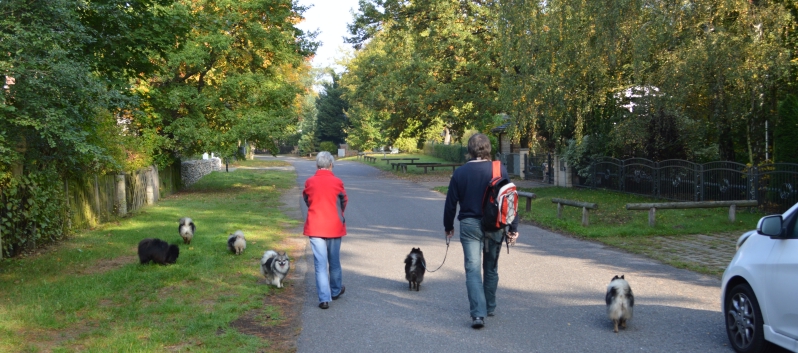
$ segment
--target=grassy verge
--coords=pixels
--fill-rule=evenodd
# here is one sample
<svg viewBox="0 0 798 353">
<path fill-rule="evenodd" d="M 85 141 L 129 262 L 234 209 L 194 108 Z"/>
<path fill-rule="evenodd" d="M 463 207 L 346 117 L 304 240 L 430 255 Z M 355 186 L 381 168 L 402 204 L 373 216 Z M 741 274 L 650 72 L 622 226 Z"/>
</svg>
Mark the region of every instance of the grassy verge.
<svg viewBox="0 0 798 353">
<path fill-rule="evenodd" d="M 186 191 L 161 200 L 157 206 L 146 208 L 137 214 L 101 228 L 81 233 L 30 258 L 5 260 L 0 265 L 0 351 L 7 352 L 119 352 L 124 351 L 147 352 L 182 351 L 198 352 L 280 350 L 275 341 L 241 332 L 234 323 L 244 318 L 250 325 L 279 326 L 287 314 L 280 305 L 268 305 L 269 298 L 287 294 L 290 289 L 278 289 L 262 284 L 258 261 L 264 250 L 272 248 L 285 249 L 284 241 L 299 221 L 286 217 L 278 208 L 280 193 L 294 186 L 295 174 L 286 172 L 240 170 L 230 173 L 212 173 Z M 150 237 L 156 237 L 180 245 L 180 255 L 175 265 L 140 265 L 136 254 L 138 241 Z M 183 245 L 177 231 L 177 220 L 183 216 L 192 217 L 198 228 L 191 245 Z M 247 248 L 242 256 L 236 256 L 226 250 L 227 234 L 242 229 L 247 236 Z"/>
<path fill-rule="evenodd" d="M 738 210 L 736 223 L 728 222 L 728 208 L 707 209 L 658 210 L 655 228 L 648 226 L 648 211 L 626 211 L 625 203 L 654 202 L 663 202 L 656 199 L 607 191 L 551 187 L 524 190 L 536 193 L 538 198 L 532 202 L 531 212 L 525 212 L 525 200 L 519 203 L 521 220 L 564 234 L 597 241 L 629 252 L 644 255 L 672 266 L 719 277 L 733 255 L 735 241 L 740 234 L 755 227 L 758 219 L 764 215 L 758 212 L 750 213 L 745 210 Z M 581 226 L 581 208 L 564 206 L 562 219 L 557 219 L 557 206 L 550 201 L 554 197 L 573 200 L 598 203 L 599 210 L 590 210 L 588 227 Z M 448 187 L 439 187 L 434 189 L 445 194 Z"/>
<path fill-rule="evenodd" d="M 522 219 L 552 230 L 588 238 L 649 236 L 660 235 L 713 234 L 754 229 L 757 221 L 764 215 L 758 212 L 752 213 L 739 208 L 734 224 L 728 221 L 728 208 L 665 210 L 657 210 L 655 227 L 648 226 L 648 211 L 629 211 L 624 208 L 627 203 L 664 202 L 664 200 L 607 191 L 556 187 L 524 189 L 537 195 L 537 199 L 532 201 L 531 211 L 525 211 L 525 199 L 519 202 L 520 214 Z M 589 227 L 581 226 L 581 208 L 567 206 L 563 207 L 562 218 L 557 218 L 557 205 L 551 202 L 552 197 L 594 203 L 598 204 L 598 210 L 589 210 Z M 434 189 L 445 194 L 448 187 L 439 187 Z"/>
</svg>

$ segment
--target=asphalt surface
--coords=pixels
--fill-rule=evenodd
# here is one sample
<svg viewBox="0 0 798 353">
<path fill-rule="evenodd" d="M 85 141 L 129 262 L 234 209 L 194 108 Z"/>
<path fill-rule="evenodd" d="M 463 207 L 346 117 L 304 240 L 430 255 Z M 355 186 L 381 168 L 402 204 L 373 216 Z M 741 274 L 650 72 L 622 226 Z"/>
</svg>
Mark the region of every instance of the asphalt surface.
<svg viewBox="0 0 798 353">
<path fill-rule="evenodd" d="M 482 330 L 472 330 L 465 284 L 462 248 L 457 234 L 452 240 L 445 263 L 439 271 L 426 274 L 419 292 L 409 291 L 404 276 L 404 259 L 412 247 L 421 247 L 430 270 L 440 265 L 446 251 L 442 219 L 445 196 L 415 183 L 382 176 L 377 169 L 355 162 L 337 161 L 333 171 L 344 182 L 349 199 L 346 215 L 348 235 L 343 239 L 341 253 L 345 293 L 326 310 L 319 309 L 309 246 L 297 269 L 304 272 L 305 302 L 302 311 L 302 330 L 297 343 L 298 352 L 692 352 L 732 352 L 726 337 L 719 301 L 720 283 L 718 279 L 670 267 L 645 258 L 617 251 L 599 244 L 578 240 L 524 224 L 519 226 L 520 238 L 508 255 L 504 248 L 499 260 L 499 282 L 496 316 L 487 318 Z M 635 310 L 626 330 L 614 334 L 612 322 L 607 318 L 604 297 L 609 280 L 616 274 L 624 274 L 635 294 Z M 296 169 L 298 191 L 316 170 L 314 161 L 288 157 Z M 294 201 L 305 212 L 298 193 Z"/>
</svg>

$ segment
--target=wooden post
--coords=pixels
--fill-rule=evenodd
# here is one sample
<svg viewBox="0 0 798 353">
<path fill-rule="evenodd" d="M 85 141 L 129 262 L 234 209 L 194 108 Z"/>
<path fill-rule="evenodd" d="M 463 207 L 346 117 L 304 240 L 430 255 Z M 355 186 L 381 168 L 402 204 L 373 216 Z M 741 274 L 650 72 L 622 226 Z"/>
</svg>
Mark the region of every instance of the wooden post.
<svg viewBox="0 0 798 353">
<path fill-rule="evenodd" d="M 735 222 L 736 210 L 736 206 L 735 204 L 731 204 L 729 208 L 729 220 L 732 224 L 733 223 Z"/>
<path fill-rule="evenodd" d="M 127 214 L 126 193 L 126 189 L 125 174 L 117 174 L 116 177 L 116 185 L 117 183 L 116 192 L 116 198 L 115 203 L 117 207 L 117 214 L 120 216 L 124 216 Z"/>
<path fill-rule="evenodd" d="M 152 168 L 148 168 L 144 173 L 145 179 L 145 200 L 147 205 L 153 205 L 155 202 L 154 190 Z"/>
<path fill-rule="evenodd" d="M 563 207 L 561 203 L 558 203 L 557 206 L 557 216 L 558 218 L 562 218 L 562 209 Z"/>
<path fill-rule="evenodd" d="M 655 221 L 656 209 L 655 207 L 651 207 L 649 211 L 649 215 L 648 219 L 649 223 L 649 226 L 654 227 L 655 225 Z"/>
<path fill-rule="evenodd" d="M 588 227 L 587 226 L 589 225 L 588 214 L 588 210 L 586 207 L 582 207 L 582 226 Z"/>
<path fill-rule="evenodd" d="M 529 197 L 527 197 L 526 200 L 526 210 L 528 213 L 531 209 L 531 205 L 532 199 Z"/>
</svg>

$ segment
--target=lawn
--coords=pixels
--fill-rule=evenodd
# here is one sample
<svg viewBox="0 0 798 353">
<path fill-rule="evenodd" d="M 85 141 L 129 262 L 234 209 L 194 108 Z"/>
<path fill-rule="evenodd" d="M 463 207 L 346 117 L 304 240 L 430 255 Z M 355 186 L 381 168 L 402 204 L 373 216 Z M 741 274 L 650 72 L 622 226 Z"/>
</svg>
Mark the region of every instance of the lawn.
<svg viewBox="0 0 798 353">
<path fill-rule="evenodd" d="M 239 160 L 233 161 L 230 165 L 231 167 L 244 168 L 252 168 L 273 167 L 277 167 L 290 166 L 290 163 L 282 160 L 269 160 L 255 159 L 253 160 Z"/>
<path fill-rule="evenodd" d="M 537 199 L 533 200 L 530 213 L 525 211 L 525 198 L 519 202 L 520 218 L 548 229 L 588 238 L 649 236 L 658 235 L 711 234 L 754 229 L 758 220 L 764 215 L 758 212 L 749 212 L 744 209 L 738 209 L 735 223 L 728 222 L 728 208 L 698 209 L 675 209 L 657 210 L 655 227 L 648 226 L 648 211 L 629 211 L 625 209 L 626 203 L 667 202 L 664 200 L 602 190 L 555 187 L 524 189 L 537 195 Z M 598 210 L 589 210 L 589 226 L 585 227 L 581 225 L 581 208 L 567 206 L 563 207 L 562 218 L 557 218 L 557 205 L 551 202 L 552 197 L 594 203 L 598 204 Z M 447 187 L 440 187 L 435 189 L 446 194 Z"/>
<path fill-rule="evenodd" d="M 259 257 L 268 249 L 288 250 L 290 255 L 296 253 L 286 240 L 301 221 L 289 218 L 278 209 L 280 194 L 295 185 L 295 174 L 281 171 L 238 171 L 228 173 L 214 172 L 183 192 L 164 198 L 155 206 L 145 208 L 133 216 L 75 235 L 66 241 L 42 250 L 29 258 L 5 259 L 0 264 L 0 352 L 162 352 L 166 351 L 229 352 L 280 351 L 279 342 L 241 332 L 262 331 L 281 325 L 288 314 L 283 306 L 268 304 L 290 294 L 291 288 L 278 289 L 265 285 L 259 272 Z M 180 255 L 176 264 L 167 266 L 138 264 L 137 243 L 147 237 L 157 237 L 180 246 Z M 240 228 L 246 234 L 247 248 L 241 257 L 231 254 L 226 247 L 227 235 Z M 197 229 L 191 245 L 184 245 L 178 234 L 176 221 L 183 216 L 193 217 Z"/>
<path fill-rule="evenodd" d="M 454 163 L 443 159 L 423 154 L 409 154 L 404 153 L 400 154 L 387 154 L 383 157 L 382 154 L 375 154 L 372 156 L 378 157 L 376 163 L 368 162 L 361 158 L 359 162 L 373 166 L 384 171 L 392 172 L 398 176 L 418 176 L 425 175 L 423 170 L 425 169 L 413 166 L 409 166 L 406 173 L 392 168 L 389 162 L 408 162 L 406 161 L 385 161 L 381 159 L 384 158 L 420 158 L 414 163 L 433 163 L 450 164 Z M 428 176 L 446 175 L 448 176 L 452 174 L 452 167 L 441 167 L 433 171 L 428 169 Z M 342 160 L 357 160 L 357 157 L 347 157 Z"/>
</svg>

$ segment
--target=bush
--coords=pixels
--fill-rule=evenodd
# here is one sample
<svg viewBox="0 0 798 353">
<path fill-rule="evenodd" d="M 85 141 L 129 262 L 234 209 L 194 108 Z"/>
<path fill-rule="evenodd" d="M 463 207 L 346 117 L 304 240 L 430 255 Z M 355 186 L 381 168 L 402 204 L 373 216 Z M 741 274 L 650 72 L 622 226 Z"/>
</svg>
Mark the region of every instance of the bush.
<svg viewBox="0 0 798 353">
<path fill-rule="evenodd" d="M 450 145 L 437 144 L 433 146 L 433 151 L 432 155 L 435 157 L 441 158 L 447 161 L 458 163 L 465 162 L 467 152 L 467 148 L 461 145 L 462 144 Z"/>
<path fill-rule="evenodd" d="M 418 151 L 417 145 L 418 143 L 417 139 L 402 137 L 395 139 L 393 146 L 394 148 L 398 148 L 401 152 L 405 152 L 412 153 Z"/>
<path fill-rule="evenodd" d="M 319 147 L 319 151 L 325 151 L 329 152 L 334 156 L 336 156 L 338 152 L 338 146 L 334 143 L 330 141 L 324 141 L 320 143 Z"/>
</svg>

